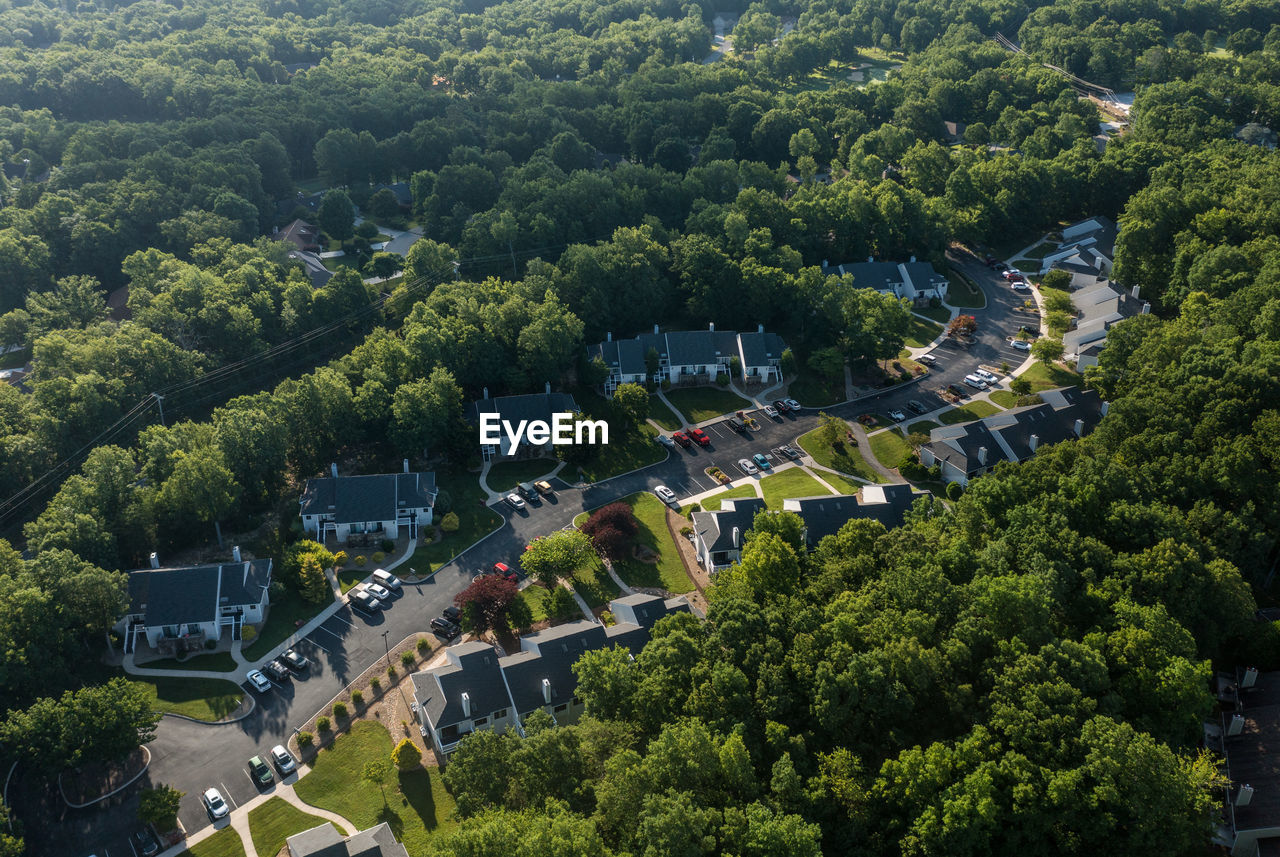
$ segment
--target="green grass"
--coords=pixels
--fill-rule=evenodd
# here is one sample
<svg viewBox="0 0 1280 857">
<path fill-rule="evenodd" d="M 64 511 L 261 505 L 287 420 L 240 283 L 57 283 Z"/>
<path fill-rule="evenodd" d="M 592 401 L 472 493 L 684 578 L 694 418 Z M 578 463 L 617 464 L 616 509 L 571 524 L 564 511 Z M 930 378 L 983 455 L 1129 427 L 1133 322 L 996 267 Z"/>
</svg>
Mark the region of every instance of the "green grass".
<svg viewBox="0 0 1280 857">
<path fill-rule="evenodd" d="M 997 390 L 990 393 L 989 398 L 996 404 L 1004 408 L 1011 408 L 1016 406 L 1018 395 L 1008 390 Z"/>
<path fill-rule="evenodd" d="M 368 577 L 377 566 L 367 562 L 363 567 L 355 566 L 338 571 L 338 575 L 341 591 L 345 594 L 356 585 Z"/>
<path fill-rule="evenodd" d="M 603 563 L 596 559 L 591 565 L 575 573 L 573 580 L 573 587 L 589 606 L 593 608 L 601 607 L 622 593 L 604 568 Z"/>
<path fill-rule="evenodd" d="M 951 319 L 951 312 L 945 307 L 928 307 L 916 308 L 912 310 L 915 314 L 925 316 L 941 324 L 945 324 Z"/>
<path fill-rule="evenodd" d="M 1037 362 L 1021 376 L 1031 382 L 1033 392 L 1060 387 L 1076 385 L 1082 382 L 1082 376 L 1074 372 L 1057 365 L 1047 366 L 1041 362 Z"/>
<path fill-rule="evenodd" d="M 583 481 L 597 482 L 662 461 L 666 455 L 666 449 L 655 442 L 658 432 L 651 425 L 643 424 L 626 431 L 615 431 L 618 423 L 610 401 L 591 390 L 578 388 L 573 391 L 575 401 L 584 413 L 592 419 L 607 419 L 611 424 L 610 443 L 601 447 L 598 456 L 579 467 Z M 574 466 L 570 465 L 561 473 L 567 481 L 573 481 Z"/>
<path fill-rule="evenodd" d="M 673 389 L 665 393 L 666 397 L 684 417 L 695 424 L 722 415 L 751 407 L 751 403 L 731 391 L 714 387 L 690 387 Z"/>
<path fill-rule="evenodd" d="M 784 499 L 812 496 L 829 495 L 829 491 L 810 475 L 799 468 L 793 468 L 764 478 L 760 482 L 766 506 L 769 510 L 782 511 Z"/>
<path fill-rule="evenodd" d="M 580 528 L 584 522 L 588 519 L 591 513 L 588 511 L 583 511 L 574 517 L 573 524 L 575 528 Z"/>
<path fill-rule="evenodd" d="M 948 270 L 947 274 L 950 284 L 947 295 L 947 302 L 953 306 L 963 308 L 983 308 L 986 304 L 985 296 L 967 275 L 955 270 Z"/>
<path fill-rule="evenodd" d="M 818 471 L 819 476 L 830 485 L 840 491 L 846 494 L 855 494 L 863 487 L 862 484 L 855 482 L 844 476 L 824 471 Z"/>
<path fill-rule="evenodd" d="M 530 482 L 545 476 L 557 467 L 558 461 L 545 458 L 508 461 L 497 458 L 491 466 L 486 480 L 494 491 L 503 491 L 511 489 L 519 483 Z"/>
<path fill-rule="evenodd" d="M 979 400 L 971 402 L 967 405 L 943 412 L 939 418 L 943 424 L 950 425 L 971 421 L 992 415 L 999 412 L 999 408 L 988 402 Z"/>
<path fill-rule="evenodd" d="M 788 385 L 788 395 L 807 407 L 824 407 L 846 400 L 846 391 L 843 376 L 838 379 L 828 379 L 805 370 L 799 373 Z"/>
<path fill-rule="evenodd" d="M 869 437 L 872 452 L 880 463 L 889 468 L 896 468 L 903 458 L 912 452 L 912 447 L 894 428 L 878 433 Z"/>
<path fill-rule="evenodd" d="M 245 857 L 245 853 L 240 836 L 233 828 L 227 827 L 217 832 L 180 854 L 179 857 Z"/>
<path fill-rule="evenodd" d="M 664 402 L 655 396 L 650 400 L 650 418 L 669 431 L 679 430 L 682 426 L 675 414 Z"/>
<path fill-rule="evenodd" d="M 432 851 L 431 842 L 434 836 L 457 826 L 453 817 L 454 801 L 445 789 L 437 767 L 421 767 L 407 773 L 400 773 L 385 788 L 385 803 L 381 788 L 363 780 L 364 766 L 369 759 L 389 757 L 393 747 L 392 737 L 383 725 L 369 721 L 358 721 L 352 725 L 350 731 L 337 737 L 331 746 L 320 751 L 308 775 L 298 780 L 294 790 L 306 803 L 340 814 L 362 831 L 385 821 L 411 854 L 425 854 Z"/>
<path fill-rule="evenodd" d="M 224 679 L 208 678 L 164 677 L 147 678 L 129 674 L 129 679 L 145 687 L 152 699 L 154 710 L 182 715 L 204 721 L 216 721 L 236 710 L 242 702 L 244 693 L 238 684 Z"/>
<path fill-rule="evenodd" d="M 184 660 L 179 660 L 175 658 L 168 658 L 150 661 L 138 666 L 142 669 L 195 670 L 217 672 L 235 672 L 237 664 L 229 652 L 217 652 L 196 655 Z"/>
<path fill-rule="evenodd" d="M 257 660 L 295 632 L 299 622 L 305 623 L 331 604 L 332 598 L 318 604 L 307 602 L 293 589 L 286 589 L 284 596 L 272 602 L 270 606 L 267 621 L 253 641 L 241 651 L 243 655 L 249 661 Z"/>
<path fill-rule="evenodd" d="M 815 430 L 800 437 L 798 443 L 816 462 L 828 468 L 857 476 L 874 483 L 879 483 L 884 481 L 877 471 L 863 459 L 859 449 L 847 443 L 843 443 L 836 447 L 824 446 L 818 438 Z"/>
<path fill-rule="evenodd" d="M 526 603 L 532 616 L 532 622 L 536 623 L 547 619 L 548 615 L 546 611 L 546 599 L 549 593 L 544 586 L 533 584 L 518 592 L 518 598 Z"/>
<path fill-rule="evenodd" d="M 908 433 L 918 433 L 927 434 L 935 428 L 940 427 L 939 423 L 929 420 L 920 420 L 911 424 L 907 427 Z"/>
<path fill-rule="evenodd" d="M 917 348 L 929 345 L 944 329 L 942 324 L 930 322 L 912 315 L 909 329 L 905 339 L 906 346 Z"/>
<path fill-rule="evenodd" d="M 632 507 L 639 524 L 638 542 L 658 554 L 657 564 L 651 564 L 629 558 L 614 564 L 615 570 L 625 583 L 634 587 L 660 587 L 674 594 L 681 594 L 693 590 L 694 586 L 686 571 L 677 546 L 672 539 L 666 524 L 666 505 L 649 493 L 637 493 L 621 500 Z"/>
<path fill-rule="evenodd" d="M 749 498 L 757 496 L 752 485 L 743 485 L 731 489 L 725 492 L 706 499 L 700 504 L 704 510 L 713 511 L 721 510 L 723 501 L 727 499 Z"/>
<path fill-rule="evenodd" d="M 445 533 L 440 541 L 418 546 L 411 558 L 398 568 L 407 573 L 427 574 L 437 570 L 485 535 L 497 528 L 502 522 L 501 516 L 483 504 L 487 495 L 481 490 L 477 476 L 460 468 L 456 468 L 438 477 L 438 484 L 445 486 L 451 501 L 451 508 L 459 517 L 460 528 L 452 533 Z M 438 526 L 443 515 L 437 515 L 434 521 Z"/>
<path fill-rule="evenodd" d="M 325 819 L 306 813 L 280 797 L 273 797 L 250 812 L 248 818 L 254 847 L 259 857 L 276 855 L 285 845 L 288 837 L 329 822 Z"/>
<path fill-rule="evenodd" d="M 349 268 L 364 276 L 359 266 L 359 261 L 355 255 L 345 255 L 340 257 L 328 257 L 321 260 L 326 269 L 334 273 L 338 273 L 341 268 Z M 339 247 L 333 246 L 332 250 L 340 249 Z"/>
</svg>

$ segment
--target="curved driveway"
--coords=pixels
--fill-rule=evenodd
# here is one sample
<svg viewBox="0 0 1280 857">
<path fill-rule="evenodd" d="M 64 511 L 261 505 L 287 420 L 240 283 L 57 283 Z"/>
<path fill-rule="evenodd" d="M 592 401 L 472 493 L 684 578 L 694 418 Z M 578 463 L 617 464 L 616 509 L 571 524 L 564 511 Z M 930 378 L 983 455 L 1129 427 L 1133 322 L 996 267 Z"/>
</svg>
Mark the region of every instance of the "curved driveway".
<svg viewBox="0 0 1280 857">
<path fill-rule="evenodd" d="M 732 475 L 737 459 L 790 442 L 817 425 L 816 408 L 775 421 L 758 414 L 762 429 L 744 437 L 721 425 L 708 426 L 711 448 L 673 451 L 664 462 L 610 480 L 582 487 L 560 484 L 555 496 L 518 514 L 497 506 L 505 521 L 496 531 L 438 571 L 430 582 L 405 586 L 387 609 L 371 619 L 344 607 L 297 646 L 313 661 L 310 671 L 258 697 L 256 709 L 236 723 L 212 725 L 164 717 L 150 746 L 153 762 L 142 783 L 173 785 L 186 793 L 179 816 L 189 834 L 210 823 L 198 796 L 207 787 L 216 786 L 237 805 L 259 794 L 247 773 L 244 761 L 281 743 L 391 646 L 424 629 L 474 576 L 499 561 L 513 562 L 532 538 L 569 526 L 577 513 L 664 483 L 682 497 L 714 487 L 703 470 L 714 463 Z M 980 364 L 1017 366 L 1026 355 L 1010 348 L 1005 340 L 1023 323 L 1013 308 L 1023 300 L 988 269 L 979 264 L 951 259 L 982 284 L 989 304 L 983 309 L 963 311 L 978 317 L 978 338 L 966 349 L 946 341 L 931 352 L 939 359 L 933 372 L 920 382 L 896 386 L 853 402 L 822 409 L 848 419 L 871 409 L 904 408 L 908 399 L 919 399 L 932 410 L 946 404 L 932 392 L 949 383 L 956 383 Z M 112 809 L 87 809 L 59 820 L 76 831 L 74 847 L 60 836 L 28 839 L 35 854 L 102 853 L 134 857 L 117 830 L 119 818 L 137 801 L 135 789 Z"/>
</svg>

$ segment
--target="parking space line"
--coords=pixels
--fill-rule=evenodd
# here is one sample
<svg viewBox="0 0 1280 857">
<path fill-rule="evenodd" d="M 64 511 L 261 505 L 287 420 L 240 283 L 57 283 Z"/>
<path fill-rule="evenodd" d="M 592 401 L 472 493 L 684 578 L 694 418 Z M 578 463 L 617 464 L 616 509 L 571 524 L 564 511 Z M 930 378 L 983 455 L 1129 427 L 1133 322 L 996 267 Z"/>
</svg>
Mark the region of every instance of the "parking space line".
<svg viewBox="0 0 1280 857">
<path fill-rule="evenodd" d="M 339 620 L 350 626 L 354 627 L 354 623 L 348 620 L 339 614 L 335 613 L 334 615 L 330 617 L 330 618 Z"/>
<path fill-rule="evenodd" d="M 322 624 L 321 626 L 317 626 L 316 630 L 320 630 L 330 634 L 341 640 L 343 638 L 334 631 L 324 627 Z"/>
<path fill-rule="evenodd" d="M 326 653 L 330 653 L 328 649 L 318 643 L 317 641 L 310 637 L 305 640 L 317 648 Z"/>
<path fill-rule="evenodd" d="M 230 800 L 234 808 L 238 809 L 239 807 L 233 796 L 231 794 L 229 789 L 220 780 L 219 784 L 222 788 L 223 793 L 228 800 Z"/>
</svg>

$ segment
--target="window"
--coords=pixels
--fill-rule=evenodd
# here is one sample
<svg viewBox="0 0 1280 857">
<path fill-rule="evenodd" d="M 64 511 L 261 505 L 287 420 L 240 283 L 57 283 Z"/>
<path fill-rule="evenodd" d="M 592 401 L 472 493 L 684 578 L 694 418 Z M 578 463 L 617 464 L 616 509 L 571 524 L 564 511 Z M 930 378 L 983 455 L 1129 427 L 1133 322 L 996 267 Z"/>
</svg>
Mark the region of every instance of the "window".
<svg viewBox="0 0 1280 857">
<path fill-rule="evenodd" d="M 507 717 L 508 713 L 507 709 L 502 709 L 495 713 L 493 717 L 495 721 L 503 719 Z"/>
<path fill-rule="evenodd" d="M 475 727 L 480 727 L 486 725 L 488 721 L 488 717 L 479 717 L 474 722 Z"/>
<path fill-rule="evenodd" d="M 567 704 L 561 704 L 556 706 L 553 710 L 556 713 L 561 713 L 567 710 Z"/>
</svg>

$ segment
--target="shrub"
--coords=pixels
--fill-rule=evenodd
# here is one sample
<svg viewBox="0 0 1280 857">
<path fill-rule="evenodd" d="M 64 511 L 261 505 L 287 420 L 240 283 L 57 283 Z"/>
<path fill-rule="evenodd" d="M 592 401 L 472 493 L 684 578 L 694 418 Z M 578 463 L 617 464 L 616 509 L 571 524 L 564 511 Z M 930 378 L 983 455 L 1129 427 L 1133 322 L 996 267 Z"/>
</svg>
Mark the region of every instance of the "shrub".
<svg viewBox="0 0 1280 857">
<path fill-rule="evenodd" d="M 401 653 L 400 658 L 401 663 L 407 671 L 414 665 L 416 658 L 415 654 L 411 651 L 405 651 Z"/>
<path fill-rule="evenodd" d="M 389 538 L 385 538 L 381 540 L 380 546 L 383 553 L 389 553 L 395 549 L 395 541 Z"/>
<path fill-rule="evenodd" d="M 370 558 L 372 562 L 376 565 L 380 565 L 385 559 L 385 555 L 381 550 L 372 554 Z"/>
<path fill-rule="evenodd" d="M 617 624 L 616 618 L 612 612 L 608 610 L 604 610 L 600 615 L 600 621 L 604 626 L 609 627 Z"/>
<path fill-rule="evenodd" d="M 416 647 L 419 654 L 425 656 L 430 651 L 431 647 L 430 641 L 426 638 L 420 638 L 417 642 Z"/>
<path fill-rule="evenodd" d="M 545 607 L 549 616 L 561 620 L 578 616 L 580 619 L 580 611 L 571 592 L 562 586 L 557 585 L 552 587 L 546 600 Z"/>
<path fill-rule="evenodd" d="M 348 716 L 348 709 L 346 704 L 341 701 L 334 703 L 332 711 L 335 718 L 339 720 L 346 719 Z"/>
<path fill-rule="evenodd" d="M 363 567 L 367 562 L 367 558 L 363 555 L 357 555 L 354 560 L 356 565 L 359 567 Z"/>
<path fill-rule="evenodd" d="M 357 707 L 363 707 L 363 692 L 357 689 L 353 691 L 351 695 L 352 703 Z"/>
<path fill-rule="evenodd" d="M 663 379 L 661 383 L 661 388 L 664 392 L 670 390 L 671 386 L 671 382 L 670 379 Z"/>
<path fill-rule="evenodd" d="M 167 832 L 177 828 L 177 816 L 184 793 L 170 786 L 161 785 L 152 789 L 143 789 L 140 794 L 138 815 L 141 820 L 154 825 L 159 831 Z"/>
<path fill-rule="evenodd" d="M 204 648 L 208 651 L 214 651 L 217 647 L 217 641 L 212 639 L 205 641 Z"/>
<path fill-rule="evenodd" d="M 252 626 L 246 626 L 248 625 L 242 627 L 241 636 L 242 642 L 247 643 L 255 638 L 257 634 L 256 629 Z"/>
<path fill-rule="evenodd" d="M 379 678 L 375 676 L 376 677 L 371 678 L 371 689 L 375 694 L 379 694 L 381 691 L 381 683 Z"/>
<path fill-rule="evenodd" d="M 393 749 L 391 758 L 393 762 L 400 771 L 408 771 L 418 766 L 422 757 L 422 753 L 410 738 L 404 738 Z"/>
<path fill-rule="evenodd" d="M 343 551 L 340 551 L 334 554 L 334 566 L 345 566 L 349 560 L 347 552 Z"/>
<path fill-rule="evenodd" d="M 929 304 L 930 308 L 936 309 L 941 307 L 942 303 L 941 299 L 937 297 L 931 297 L 929 300 Z"/>
<path fill-rule="evenodd" d="M 459 517 L 456 513 L 451 511 L 444 516 L 439 524 L 444 533 L 452 533 L 457 531 L 460 527 L 460 521 Z"/>
<path fill-rule="evenodd" d="M 694 503 L 689 506 L 687 511 L 691 515 L 692 513 L 701 511 L 703 509 L 699 503 Z"/>
<path fill-rule="evenodd" d="M 300 731 L 297 736 L 297 740 L 300 748 L 309 748 L 314 743 L 314 737 L 312 733 L 308 731 Z"/>
<path fill-rule="evenodd" d="M 389 679 L 394 680 L 397 675 L 397 671 L 393 665 L 387 667 L 386 673 Z"/>
<path fill-rule="evenodd" d="M 692 534 L 693 530 L 691 526 L 686 525 L 681 527 L 680 532 L 682 536 L 686 537 Z"/>
<path fill-rule="evenodd" d="M 717 373 L 716 380 L 716 385 L 723 387 L 727 387 L 730 380 L 728 373 Z"/>
<path fill-rule="evenodd" d="M 323 733 L 330 731 L 330 725 L 331 725 L 329 717 L 323 715 L 317 718 L 316 725 L 317 730 Z"/>
<path fill-rule="evenodd" d="M 946 486 L 946 494 L 948 499 L 954 501 L 958 500 L 962 495 L 964 490 L 962 485 L 958 482 L 952 481 Z"/>
</svg>

